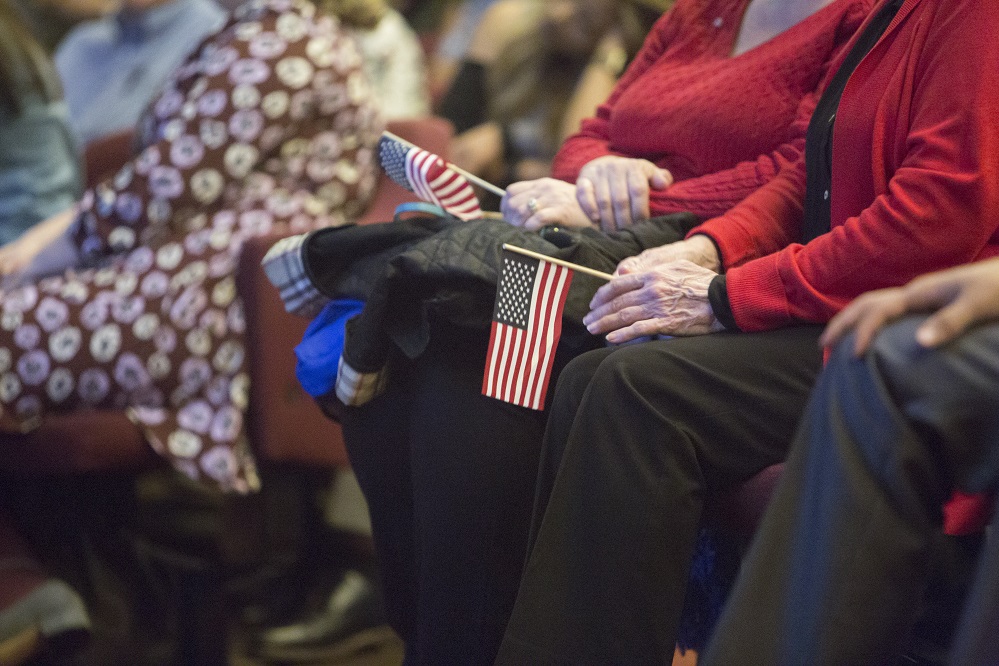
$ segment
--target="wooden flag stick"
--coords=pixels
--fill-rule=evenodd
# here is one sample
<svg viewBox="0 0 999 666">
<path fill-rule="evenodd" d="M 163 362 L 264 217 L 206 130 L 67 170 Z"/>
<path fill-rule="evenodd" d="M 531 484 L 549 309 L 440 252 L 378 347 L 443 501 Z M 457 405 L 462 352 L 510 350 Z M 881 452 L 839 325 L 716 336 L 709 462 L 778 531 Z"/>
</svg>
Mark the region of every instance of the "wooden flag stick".
<svg viewBox="0 0 999 666">
<path fill-rule="evenodd" d="M 505 196 L 506 192 L 505 190 L 494 185 L 485 180 L 458 167 L 451 163 L 447 163 L 449 167 L 470 181 L 495 194 L 501 197 Z M 415 145 L 408 141 L 391 132 L 384 130 L 383 135 L 389 138 L 409 146 Z"/>
<path fill-rule="evenodd" d="M 610 280 L 614 277 L 610 274 L 595 270 L 587 267 L 562 260 L 521 248 L 504 243 L 501 248 L 517 253 L 537 259 L 542 260 L 571 269 L 575 271 L 606 280 Z"/>
</svg>

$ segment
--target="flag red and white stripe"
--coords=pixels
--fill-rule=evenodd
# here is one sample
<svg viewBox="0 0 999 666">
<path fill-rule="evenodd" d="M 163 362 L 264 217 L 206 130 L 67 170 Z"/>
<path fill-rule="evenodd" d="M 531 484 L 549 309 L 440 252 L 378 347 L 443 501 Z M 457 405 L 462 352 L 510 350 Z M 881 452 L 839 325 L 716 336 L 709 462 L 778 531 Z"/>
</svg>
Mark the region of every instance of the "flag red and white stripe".
<svg viewBox="0 0 999 666">
<path fill-rule="evenodd" d="M 415 146 L 401 142 L 389 136 L 383 136 L 379 142 L 379 156 L 382 167 L 393 181 L 417 194 L 421 199 L 439 206 L 449 213 L 464 220 L 482 218 L 482 211 L 477 196 L 467 179 L 452 168 L 439 156 Z"/>
<path fill-rule="evenodd" d="M 572 279 L 572 269 L 545 261 L 504 250 L 501 276 L 498 287 L 481 394 L 517 405 L 537 410 L 543 409 L 556 348 L 561 333 L 562 313 Z"/>
</svg>

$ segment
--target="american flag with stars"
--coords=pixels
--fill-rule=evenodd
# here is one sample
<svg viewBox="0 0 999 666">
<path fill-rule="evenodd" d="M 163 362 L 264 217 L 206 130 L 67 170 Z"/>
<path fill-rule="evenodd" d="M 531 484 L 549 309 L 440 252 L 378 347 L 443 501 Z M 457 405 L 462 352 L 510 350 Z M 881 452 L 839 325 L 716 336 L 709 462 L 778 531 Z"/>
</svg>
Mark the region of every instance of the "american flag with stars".
<svg viewBox="0 0 999 666">
<path fill-rule="evenodd" d="M 561 332 L 563 310 L 573 273 L 571 269 L 542 260 L 503 250 L 501 275 L 497 292 L 481 394 L 538 411 L 543 409 L 555 353 Z"/>
<path fill-rule="evenodd" d="M 437 155 L 384 134 L 379 140 L 378 153 L 382 168 L 393 181 L 408 190 L 412 191 L 423 200 L 439 206 L 449 213 L 464 220 L 482 218 L 482 212 L 478 199 L 468 180 Z"/>
</svg>

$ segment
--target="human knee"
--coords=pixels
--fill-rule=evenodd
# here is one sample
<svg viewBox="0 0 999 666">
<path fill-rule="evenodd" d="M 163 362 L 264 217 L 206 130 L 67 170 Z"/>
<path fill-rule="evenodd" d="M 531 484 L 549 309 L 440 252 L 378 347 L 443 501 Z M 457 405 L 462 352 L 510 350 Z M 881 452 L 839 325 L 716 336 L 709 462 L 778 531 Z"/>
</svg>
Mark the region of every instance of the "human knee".
<svg viewBox="0 0 999 666">
<path fill-rule="evenodd" d="M 578 406 L 582 401 L 583 397 L 603 359 L 606 355 L 606 350 L 598 349 L 581 355 L 571 360 L 560 373 L 556 386 L 554 400 L 557 405 L 564 406 L 573 405 Z"/>
<path fill-rule="evenodd" d="M 579 375 L 574 383 L 577 412 L 586 412 L 591 416 L 600 415 L 610 420 L 643 418 L 650 410 L 671 409 L 672 405 L 684 402 L 679 394 L 673 397 L 669 395 L 674 389 L 683 390 L 684 382 L 682 374 L 674 371 L 675 355 L 668 349 L 649 349 L 649 343 L 614 348 L 598 359 L 599 363 L 591 364 L 586 368 L 588 380 L 584 386 Z M 677 377 L 677 382 L 662 381 L 668 377 Z"/>
<path fill-rule="evenodd" d="M 925 320 L 925 316 L 912 316 L 895 323 L 881 331 L 874 340 L 868 353 L 869 365 L 878 373 L 886 388 L 899 402 L 917 406 L 920 414 L 927 411 L 950 411 L 963 414 L 968 403 L 974 403 L 982 410 L 988 405 L 999 405 L 999 392 L 994 387 L 999 384 L 999 327 L 987 326 L 971 330 L 952 342 L 940 348 L 926 348 L 916 341 L 916 331 Z"/>
<path fill-rule="evenodd" d="M 682 353 L 674 351 L 668 343 L 659 344 L 655 350 L 651 348 L 652 343 L 647 343 L 618 347 L 593 370 L 591 385 L 602 390 L 613 391 L 617 394 L 632 393 L 647 396 L 653 391 L 660 392 L 666 388 L 659 379 L 672 376 L 680 377 L 681 373 L 674 371 L 678 363 L 682 363 Z"/>
<path fill-rule="evenodd" d="M 910 316 L 891 324 L 880 331 L 872 341 L 868 353 L 868 357 L 889 382 L 896 381 L 905 381 L 914 368 L 914 361 L 927 352 L 926 348 L 920 346 L 916 340 L 916 330 L 925 317 Z"/>
</svg>

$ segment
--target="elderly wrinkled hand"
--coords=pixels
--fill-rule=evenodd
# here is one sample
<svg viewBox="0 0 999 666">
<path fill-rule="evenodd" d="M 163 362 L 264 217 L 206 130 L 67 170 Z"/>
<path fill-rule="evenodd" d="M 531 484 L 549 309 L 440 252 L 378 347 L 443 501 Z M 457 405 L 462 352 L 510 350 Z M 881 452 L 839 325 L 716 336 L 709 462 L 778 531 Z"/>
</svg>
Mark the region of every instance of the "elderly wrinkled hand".
<svg viewBox="0 0 999 666">
<path fill-rule="evenodd" d="M 514 225 L 530 230 L 537 230 L 547 225 L 556 224 L 569 227 L 588 227 L 593 226 L 576 201 L 574 184 L 551 178 L 540 179 L 515 183 L 509 186 L 500 204 L 504 219 Z"/>
<path fill-rule="evenodd" d="M 618 265 L 614 274 L 619 275 L 649 271 L 659 266 L 681 260 L 686 260 L 715 272 L 720 272 L 721 262 L 716 246 L 707 236 L 698 234 L 687 239 L 643 251 L 638 255 L 624 259 Z"/>
<path fill-rule="evenodd" d="M 671 173 L 644 159 L 604 156 L 591 161 L 582 168 L 577 179 L 577 199 L 581 208 L 591 221 L 599 224 L 604 231 L 611 231 L 624 228 L 650 217 L 650 190 L 667 188 L 673 181 Z"/>
<path fill-rule="evenodd" d="M 926 347 L 936 347 L 954 339 L 973 325 L 986 321 L 999 320 L 999 259 L 991 259 L 921 276 L 902 287 L 877 290 L 859 296 L 831 320 L 820 341 L 824 346 L 832 346 L 851 330 L 855 331 L 854 354 L 858 356 L 863 354 L 878 331 L 887 324 L 907 314 L 917 312 L 935 312 L 917 329 L 916 342 Z"/>
<path fill-rule="evenodd" d="M 659 266 L 647 272 L 618 275 L 597 291 L 590 303 L 591 312 L 582 320 L 592 334 L 605 334 L 610 343 L 622 343 L 646 336 L 664 335 L 683 336 L 699 335 L 722 330 L 722 326 L 715 317 L 708 299 L 708 289 L 715 272 L 685 260 L 681 260 Z"/>
</svg>

